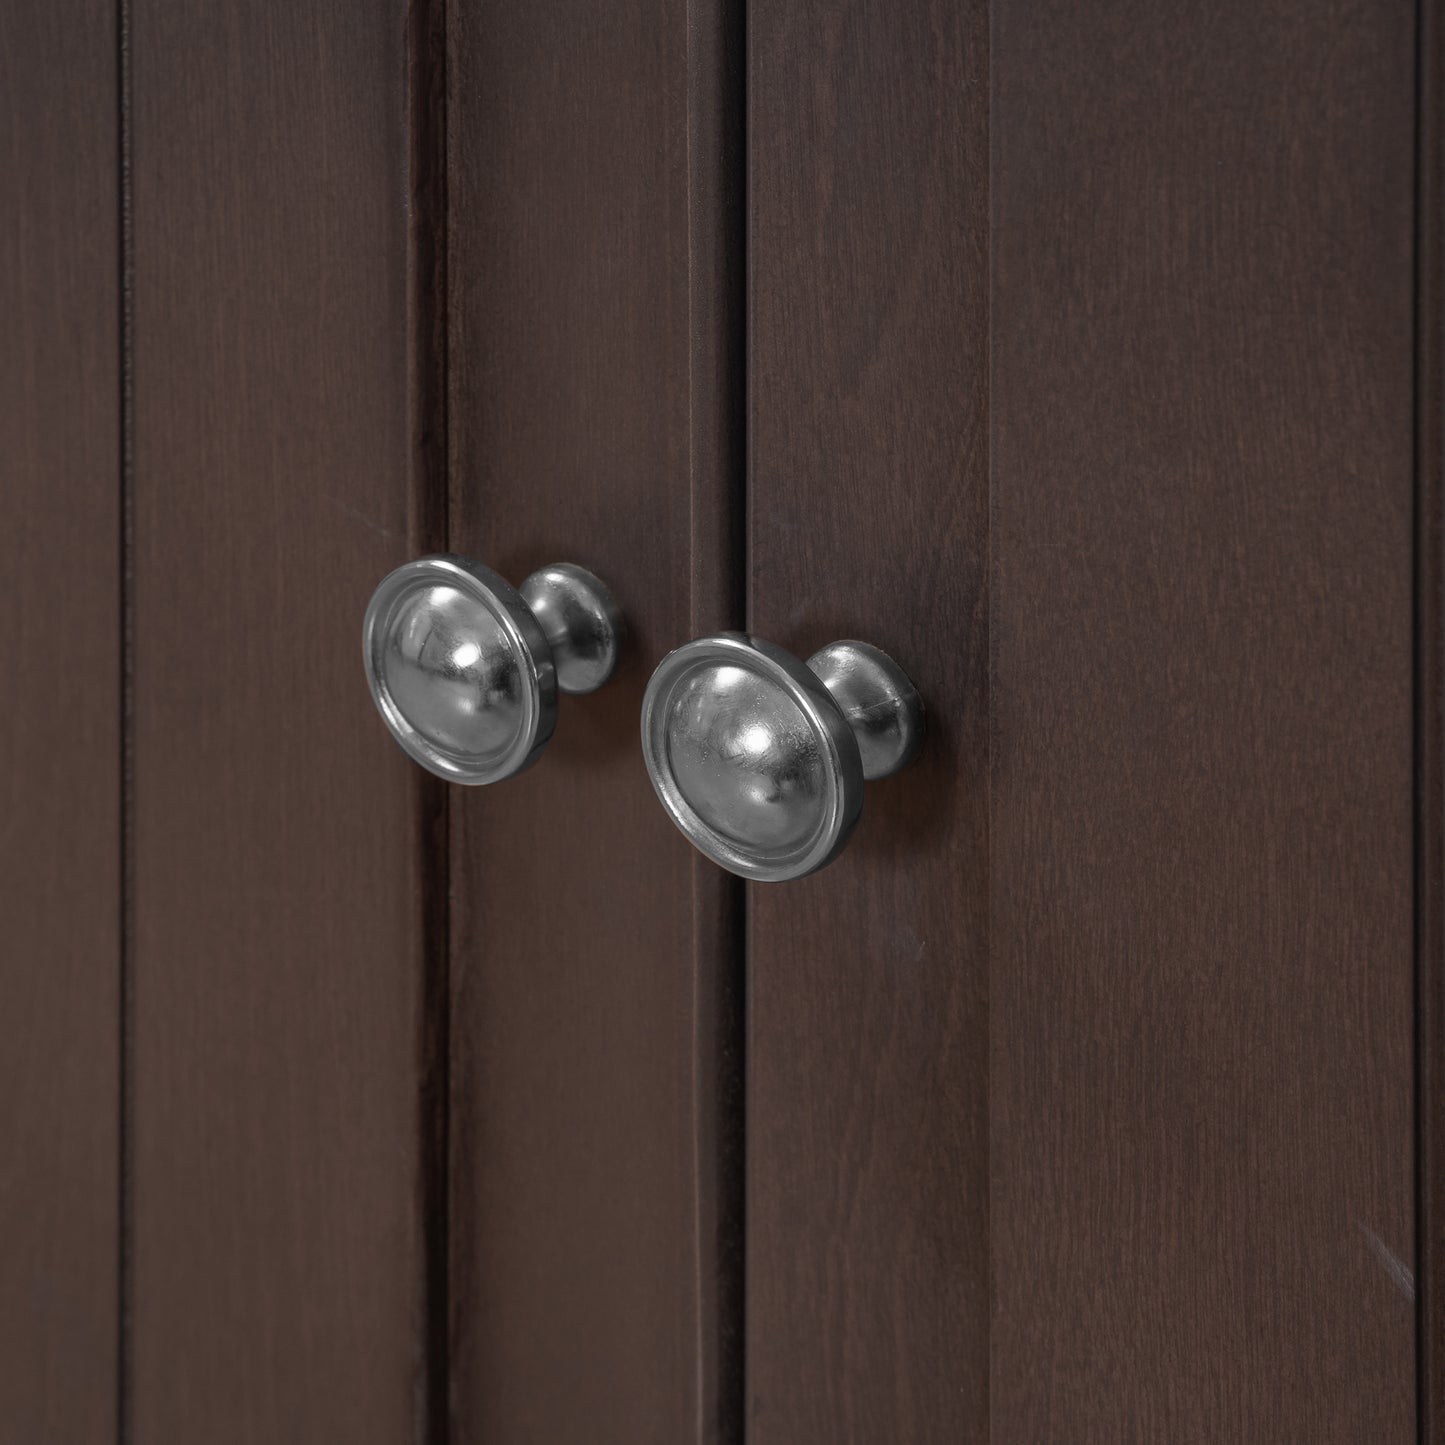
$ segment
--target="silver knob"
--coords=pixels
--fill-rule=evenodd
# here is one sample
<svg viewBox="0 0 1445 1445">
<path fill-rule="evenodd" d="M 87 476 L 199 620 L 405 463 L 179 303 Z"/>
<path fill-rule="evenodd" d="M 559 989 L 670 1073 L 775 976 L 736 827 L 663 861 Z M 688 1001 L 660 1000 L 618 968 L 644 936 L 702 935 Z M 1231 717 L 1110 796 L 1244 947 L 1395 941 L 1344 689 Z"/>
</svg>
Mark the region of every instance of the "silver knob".
<svg viewBox="0 0 1445 1445">
<path fill-rule="evenodd" d="M 643 702 L 642 741 L 647 768 L 658 797 L 681 831 L 708 857 L 735 874 L 762 881 L 788 880 L 813 872 L 837 856 L 861 814 L 865 781 L 891 776 L 912 760 L 923 738 L 924 710 L 917 691 L 898 665 L 878 649 L 857 641 L 839 641 L 817 652 L 806 664 L 774 644 L 740 634 L 723 633 L 690 642 L 666 656 L 651 678 Z"/>
<path fill-rule="evenodd" d="M 367 607 L 363 628 L 364 661 L 373 699 L 397 742 L 416 762 L 449 781 L 477 785 L 512 777 L 534 762 L 555 730 L 557 692 L 588 693 L 602 686 L 615 670 L 622 634 L 621 616 L 605 584 L 581 567 L 563 563 L 539 569 L 516 589 L 484 565 L 459 556 L 430 556 L 401 566 L 380 582 Z"/>
</svg>

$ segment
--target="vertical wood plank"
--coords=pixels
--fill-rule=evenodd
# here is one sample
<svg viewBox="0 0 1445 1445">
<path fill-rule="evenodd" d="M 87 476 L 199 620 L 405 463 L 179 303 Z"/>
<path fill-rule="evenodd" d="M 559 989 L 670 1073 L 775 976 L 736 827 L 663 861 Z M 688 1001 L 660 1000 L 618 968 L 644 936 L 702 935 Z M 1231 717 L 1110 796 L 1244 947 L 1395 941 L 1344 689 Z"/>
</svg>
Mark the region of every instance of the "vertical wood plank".
<svg viewBox="0 0 1445 1445">
<path fill-rule="evenodd" d="M 121 538 L 117 41 L 114 4 L 66 0 L 61 4 L 23 3 L 0 8 L 0 496 L 0 582 L 10 613 L 0 644 L 7 699 L 0 717 L 0 1226 L 0 1428 L 6 1438 L 97 1445 L 114 1437 L 116 1403 L 121 790 Z"/>
<path fill-rule="evenodd" d="M 995 0 L 993 9 L 992 462 L 994 483 L 992 1020 L 993 1428 L 999 1439 L 1414 1439 L 1411 721 L 1413 5 L 1180 4 Z"/>
<path fill-rule="evenodd" d="M 918 683 L 930 712 L 930 736 L 918 764 L 892 781 L 870 785 L 862 824 L 839 861 L 811 879 L 749 889 L 747 1381 L 750 1440 L 756 1445 L 984 1440 L 988 1412 L 987 1089 L 987 621 L 988 489 L 986 443 L 987 10 L 984 4 L 868 3 L 843 7 L 795 0 L 752 7 L 749 18 L 750 282 L 749 369 L 750 630 L 803 656 L 837 637 L 862 637 L 893 655 Z"/>
<path fill-rule="evenodd" d="M 1419 7 L 1416 141 L 1416 337 L 1415 446 L 1416 783 L 1417 1115 L 1417 1217 L 1420 1440 L 1433 1444 L 1445 1439 L 1445 18 L 1439 0 L 1423 0 Z"/>
<path fill-rule="evenodd" d="M 406 6 L 255 0 L 213 8 L 133 3 L 135 632 L 134 689 L 134 1437 L 139 1441 L 406 1441 L 427 1429 L 420 1120 L 424 914 L 419 780 L 373 714 L 359 657 L 359 624 L 371 587 L 418 546 L 420 466 L 408 355 L 408 114 Z"/>
<path fill-rule="evenodd" d="M 738 1441 L 736 1107 L 736 892 L 704 874 L 655 801 L 641 761 L 638 726 L 642 690 L 654 664 L 693 629 L 739 622 L 732 551 L 737 487 L 738 263 L 739 14 L 734 4 L 571 1 L 542 8 L 480 3 L 454 13 L 450 97 L 452 548 L 482 559 L 515 582 L 546 561 L 580 561 L 610 583 L 633 631 L 622 668 L 604 692 L 563 701 L 558 730 L 539 764 L 519 779 L 453 794 L 452 1107 L 452 1331 L 454 1431 L 457 1440 L 626 1442 Z"/>
</svg>

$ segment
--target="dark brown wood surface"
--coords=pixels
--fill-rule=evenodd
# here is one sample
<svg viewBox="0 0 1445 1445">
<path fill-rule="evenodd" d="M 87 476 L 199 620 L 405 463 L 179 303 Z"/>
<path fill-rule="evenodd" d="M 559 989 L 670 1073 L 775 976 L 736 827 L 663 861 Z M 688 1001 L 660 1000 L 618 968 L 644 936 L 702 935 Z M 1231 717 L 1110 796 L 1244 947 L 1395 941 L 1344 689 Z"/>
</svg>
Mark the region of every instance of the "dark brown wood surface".
<svg viewBox="0 0 1445 1445">
<path fill-rule="evenodd" d="M 50 1441 L 813 1442 L 1441 1438 L 1444 812 L 1440 4 L 930 3 L 684 4 L 239 3 L 220 10 L 72 0 L 0 13 L 0 576 L 16 616 L 0 657 L 18 705 L 0 709 L 0 1438 Z M 908 775 L 870 787 L 863 824 L 839 862 L 809 881 L 744 891 L 690 851 L 651 797 L 636 736 L 642 686 L 663 652 L 743 618 L 801 655 L 841 635 L 882 645 L 916 677 L 931 711 L 928 750 Z M 611 581 L 634 629 L 625 667 L 605 693 L 569 699 L 542 764 L 499 788 L 450 790 L 407 763 L 369 706 L 356 643 L 366 596 L 391 565 L 448 546 L 520 579 L 542 561 L 579 560 Z"/>
<path fill-rule="evenodd" d="M 990 1108 L 993 1432 L 1002 1439 L 1403 1441 L 1415 1438 L 1411 660 L 1414 6 L 1403 1 L 1356 7 L 1233 0 L 1221 5 L 995 0 L 992 37 L 991 443 L 994 510 Z"/>
<path fill-rule="evenodd" d="M 1445 9 L 1438 0 L 1428 0 L 1419 7 L 1416 232 L 1416 665 L 1417 1149 L 1417 1208 L 1420 1440 L 1436 1445 L 1445 1440 Z"/>
<path fill-rule="evenodd" d="M 452 794 L 451 1174 L 453 1431 L 456 1441 L 684 1442 L 740 1439 L 734 1112 L 736 988 L 730 890 L 699 866 L 654 799 L 642 762 L 637 728 L 643 686 L 660 656 L 698 629 L 739 621 L 728 553 L 737 505 L 736 385 L 738 121 L 735 6 L 634 0 L 621 6 L 473 4 L 449 14 L 451 546 L 519 581 L 538 564 L 569 559 L 592 568 L 612 586 L 633 632 L 619 675 L 596 696 L 563 698 L 558 729 L 542 761 L 522 778 Z"/>
<path fill-rule="evenodd" d="M 214 10 L 149 1 L 131 6 L 134 254 L 134 820 L 132 1420 L 135 1441 L 407 1441 L 429 1429 L 418 1119 L 423 1066 L 420 776 L 389 739 L 368 698 L 359 655 L 359 623 L 372 586 L 419 547 L 416 403 L 409 355 L 407 7 L 255 0 Z"/>
<path fill-rule="evenodd" d="M 114 1438 L 117 1347 L 121 754 L 120 294 L 115 6 L 93 0 L 0 7 L 0 436 L 0 584 L 9 617 L 0 639 L 5 700 L 0 709 L 0 1354 L 0 1438 L 95 1445 Z"/>
<path fill-rule="evenodd" d="M 983 1440 L 988 1432 L 987 676 L 988 486 L 986 438 L 987 6 L 876 2 L 846 7 L 796 1 L 754 7 L 749 17 L 750 285 L 749 370 L 750 627 L 803 656 L 837 637 L 861 637 L 890 652 L 918 682 L 931 715 L 927 750 L 909 773 L 869 787 L 862 824 L 838 862 L 809 880 L 749 888 L 747 1411 L 753 1445 Z"/>
</svg>

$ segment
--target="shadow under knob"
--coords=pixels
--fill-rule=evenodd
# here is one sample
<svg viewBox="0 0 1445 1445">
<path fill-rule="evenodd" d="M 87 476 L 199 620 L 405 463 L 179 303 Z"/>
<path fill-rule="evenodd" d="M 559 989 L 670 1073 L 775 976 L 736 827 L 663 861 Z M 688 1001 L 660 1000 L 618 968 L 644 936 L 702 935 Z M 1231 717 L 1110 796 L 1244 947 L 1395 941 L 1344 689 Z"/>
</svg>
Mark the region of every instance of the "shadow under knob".
<svg viewBox="0 0 1445 1445">
<path fill-rule="evenodd" d="M 651 678 L 643 703 L 642 742 L 649 775 L 660 800 L 681 831 L 708 857 L 735 874 L 761 881 L 782 881 L 810 874 L 837 856 L 861 814 L 865 781 L 889 776 L 910 762 L 922 741 L 925 714 L 916 690 L 898 665 L 876 648 L 856 641 L 834 642 L 805 663 L 775 645 L 742 634 L 723 633 L 693 641 L 667 655 Z"/>
<path fill-rule="evenodd" d="M 534 762 L 555 730 L 557 692 L 587 693 L 603 685 L 615 670 L 622 634 L 621 617 L 605 584 L 581 567 L 561 563 L 538 570 L 517 590 L 485 565 L 458 556 L 431 556 L 403 565 L 384 578 L 368 604 L 363 626 L 364 661 L 373 699 L 397 742 L 416 762 L 449 781 L 478 786 L 515 775 Z"/>
</svg>

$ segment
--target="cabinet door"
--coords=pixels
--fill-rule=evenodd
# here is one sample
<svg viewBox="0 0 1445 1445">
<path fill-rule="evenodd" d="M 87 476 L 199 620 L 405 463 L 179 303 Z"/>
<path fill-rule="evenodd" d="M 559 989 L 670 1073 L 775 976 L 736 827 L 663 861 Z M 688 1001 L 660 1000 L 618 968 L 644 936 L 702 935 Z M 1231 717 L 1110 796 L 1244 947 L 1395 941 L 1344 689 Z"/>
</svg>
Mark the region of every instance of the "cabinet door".
<svg viewBox="0 0 1445 1445">
<path fill-rule="evenodd" d="M 993 3 L 985 6 L 756 6 L 750 19 L 750 617 L 755 630 L 804 654 L 835 635 L 862 635 L 894 652 L 921 684 L 935 726 L 914 773 L 874 786 L 857 840 L 824 875 L 751 896 L 749 917 L 748 1412 L 750 1440 L 1413 1438 L 1416 1426 L 1414 821 L 1415 8 Z"/>
<path fill-rule="evenodd" d="M 930 732 L 918 762 L 894 779 L 868 785 L 863 821 L 840 858 L 823 872 L 793 883 L 751 885 L 748 907 L 747 1396 L 749 1439 L 767 1445 L 830 1441 L 985 1439 L 989 1424 L 989 888 L 988 17 L 985 5 L 884 4 L 753 6 L 749 27 L 749 618 L 752 631 L 805 657 L 836 638 L 858 637 L 885 649 L 920 685 Z"/>
<path fill-rule="evenodd" d="M 502 785 L 450 791 L 450 1295 L 452 1425 L 458 1441 L 684 1442 L 723 1439 L 738 1411 L 738 891 L 687 848 L 654 801 L 637 742 L 642 689 L 659 658 L 693 631 L 736 624 L 740 590 L 729 556 L 740 510 L 740 447 L 730 420 L 740 378 L 737 113 L 727 88 L 741 81 L 730 12 L 722 3 L 524 6 L 488 0 L 452 10 L 447 120 L 449 173 L 449 544 L 519 581 L 537 566 L 567 559 L 592 569 L 613 587 L 631 631 L 620 673 L 597 695 L 568 699 L 540 764 Z"/>
</svg>

